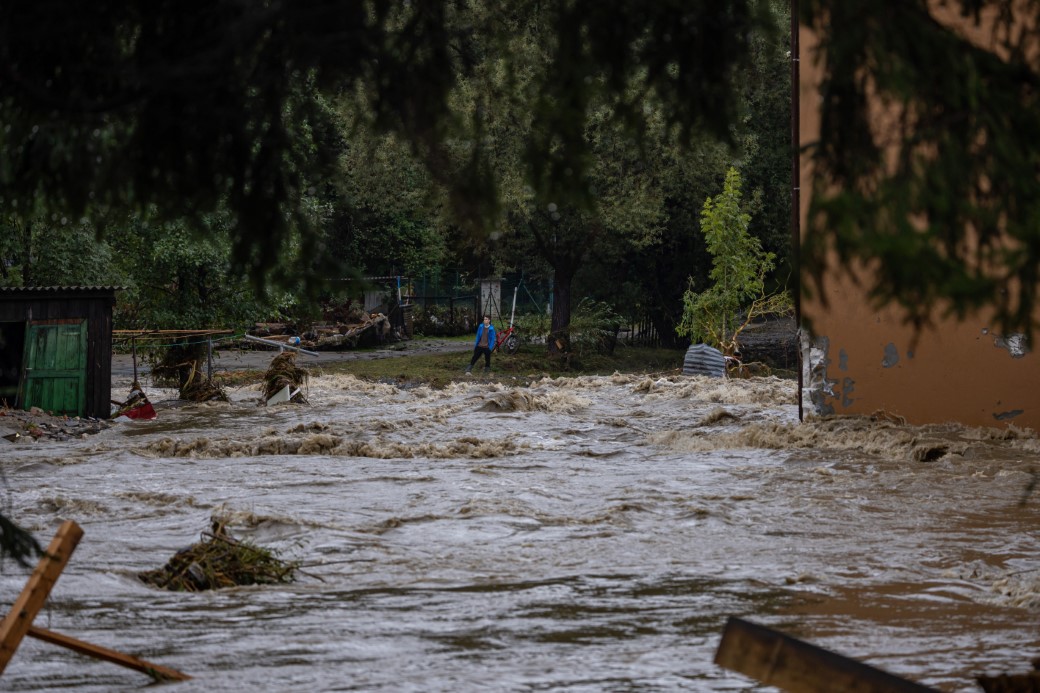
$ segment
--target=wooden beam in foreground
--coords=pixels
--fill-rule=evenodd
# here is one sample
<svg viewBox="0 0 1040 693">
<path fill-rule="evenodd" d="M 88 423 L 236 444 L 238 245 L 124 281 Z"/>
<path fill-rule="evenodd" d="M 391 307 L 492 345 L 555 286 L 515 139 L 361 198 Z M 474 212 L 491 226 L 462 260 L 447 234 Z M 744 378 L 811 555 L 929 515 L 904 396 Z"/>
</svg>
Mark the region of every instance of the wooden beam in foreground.
<svg viewBox="0 0 1040 693">
<path fill-rule="evenodd" d="M 762 683 L 780 688 L 792 693 L 826 693 L 839 690 L 848 693 L 938 693 L 933 689 L 898 677 L 860 662 L 804 642 L 774 630 L 730 616 L 714 660 L 716 664 L 753 678 Z"/>
<path fill-rule="evenodd" d="M 31 625 L 27 635 L 43 641 L 61 646 L 83 654 L 107 661 L 142 672 L 158 680 L 188 681 L 191 677 L 177 670 L 148 662 L 139 658 L 100 646 L 85 642 L 59 633 Z"/>
<path fill-rule="evenodd" d="M 53 587 L 83 535 L 83 530 L 74 522 L 70 520 L 62 524 L 14 605 L 0 624 L 0 675 L 4 671 L 25 635 L 68 648 L 79 653 L 118 664 L 147 674 L 157 680 L 187 680 L 191 677 L 176 670 L 147 662 L 141 659 L 32 625 L 32 621 L 43 606 Z"/>
<path fill-rule="evenodd" d="M 83 530 L 73 521 L 67 520 L 59 528 L 55 536 L 11 609 L 0 624 L 0 675 L 4 671 L 22 640 L 29 630 L 36 615 L 43 606 L 53 587 L 83 535 Z"/>
</svg>

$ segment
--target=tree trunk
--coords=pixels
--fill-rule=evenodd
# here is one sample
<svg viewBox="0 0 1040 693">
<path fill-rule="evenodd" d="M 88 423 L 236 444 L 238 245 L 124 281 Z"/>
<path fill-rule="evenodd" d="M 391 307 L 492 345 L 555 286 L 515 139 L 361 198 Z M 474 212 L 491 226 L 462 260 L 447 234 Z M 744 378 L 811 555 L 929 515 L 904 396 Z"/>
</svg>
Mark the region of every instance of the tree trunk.
<svg viewBox="0 0 1040 693">
<path fill-rule="evenodd" d="M 571 287 L 573 274 L 556 271 L 554 276 L 553 289 L 553 303 L 550 332 L 548 343 L 548 352 L 550 356 L 562 356 L 570 352 L 569 328 L 571 317 Z"/>
<path fill-rule="evenodd" d="M 649 311 L 649 317 L 657 333 L 659 340 L 659 345 L 664 348 L 679 348 L 683 345 L 676 332 L 676 323 L 674 315 L 669 314 L 667 310 L 663 308 L 656 308 Z"/>
</svg>

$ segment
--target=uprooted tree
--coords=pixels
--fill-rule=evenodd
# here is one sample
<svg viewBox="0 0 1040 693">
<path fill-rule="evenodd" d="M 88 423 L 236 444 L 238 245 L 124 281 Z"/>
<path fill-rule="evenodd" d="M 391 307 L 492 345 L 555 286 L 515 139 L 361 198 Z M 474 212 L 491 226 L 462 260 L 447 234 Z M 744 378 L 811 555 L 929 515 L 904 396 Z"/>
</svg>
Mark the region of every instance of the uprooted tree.
<svg viewBox="0 0 1040 693">
<path fill-rule="evenodd" d="M 708 250 L 713 257 L 713 267 L 709 275 L 712 285 L 703 291 L 694 291 L 692 277 L 689 288 L 683 295 L 684 308 L 682 320 L 676 329 L 678 334 L 714 346 L 728 356 L 739 352 L 738 339 L 740 334 L 755 318 L 787 312 L 793 304 L 787 292 L 765 293 L 765 275 L 772 269 L 775 255 L 762 249 L 760 241 L 747 231 L 752 217 L 741 208 L 741 175 L 732 166 L 727 172 L 723 192 L 705 200 L 701 215 L 701 229 L 705 237 Z"/>
</svg>

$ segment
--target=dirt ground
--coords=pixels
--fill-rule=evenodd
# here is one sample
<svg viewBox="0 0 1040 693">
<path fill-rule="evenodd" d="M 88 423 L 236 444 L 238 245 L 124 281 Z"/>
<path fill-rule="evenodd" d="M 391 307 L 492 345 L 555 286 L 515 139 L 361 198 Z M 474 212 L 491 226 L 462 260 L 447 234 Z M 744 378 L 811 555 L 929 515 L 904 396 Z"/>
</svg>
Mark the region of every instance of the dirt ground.
<svg viewBox="0 0 1040 693">
<path fill-rule="evenodd" d="M 110 425 L 108 421 L 89 418 L 55 416 L 34 407 L 29 411 L 7 408 L 0 408 L 0 437 L 12 443 L 19 444 L 35 442 L 39 440 L 66 440 L 76 437 L 82 437 L 99 432 Z"/>
<path fill-rule="evenodd" d="M 421 338 L 390 344 L 385 348 L 376 349 L 314 352 L 317 356 L 301 353 L 296 361 L 303 367 L 312 367 L 352 360 L 367 360 L 436 353 L 465 352 L 472 348 L 468 342 L 431 338 Z M 247 370 L 266 370 L 279 351 L 275 350 L 250 350 L 226 349 L 214 351 L 213 364 L 213 373 Z M 132 380 L 134 372 L 133 357 L 129 354 L 117 354 L 113 356 L 112 371 L 113 383 Z M 149 365 L 139 358 L 137 366 L 138 378 L 149 374 Z"/>
</svg>

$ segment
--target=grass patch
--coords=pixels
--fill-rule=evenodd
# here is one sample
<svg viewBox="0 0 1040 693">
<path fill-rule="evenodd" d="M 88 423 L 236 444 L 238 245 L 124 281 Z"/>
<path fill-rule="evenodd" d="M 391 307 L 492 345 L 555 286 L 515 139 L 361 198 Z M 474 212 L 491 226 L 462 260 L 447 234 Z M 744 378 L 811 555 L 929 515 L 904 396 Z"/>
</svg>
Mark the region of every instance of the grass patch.
<svg viewBox="0 0 1040 693">
<path fill-rule="evenodd" d="M 526 345 L 513 355 L 495 353 L 492 357 L 491 373 L 483 375 L 483 358 L 475 365 L 473 375 L 468 377 L 464 372 L 473 353 L 469 350 L 451 353 L 421 354 L 392 358 L 344 361 L 323 367 L 323 373 L 348 373 L 362 379 L 406 386 L 424 384 L 433 387 L 443 387 L 452 382 L 464 380 L 490 380 L 526 384 L 546 376 L 553 377 L 587 375 L 609 375 L 615 372 L 634 373 L 676 374 L 681 372 L 685 352 L 681 350 L 637 347 L 618 347 L 613 355 L 591 354 L 579 357 L 573 356 L 567 361 L 549 358 L 542 346 Z"/>
<path fill-rule="evenodd" d="M 359 358 L 307 367 L 311 375 L 348 373 L 365 380 L 407 387 L 425 384 L 437 389 L 456 381 L 486 380 L 525 385 L 545 377 L 572 377 L 584 375 L 610 375 L 616 372 L 626 374 L 677 375 L 682 373 L 685 350 L 659 348 L 618 346 L 613 355 L 589 353 L 579 356 L 572 355 L 568 361 L 550 359 L 542 345 L 524 344 L 514 356 L 497 352 L 493 355 L 491 373 L 482 374 L 483 360 L 478 361 L 472 376 L 466 376 L 464 371 L 472 355 L 472 336 L 453 338 L 436 338 L 437 343 L 458 342 L 458 350 L 447 353 L 423 353 L 423 340 L 396 343 L 388 348 L 393 351 L 408 352 L 398 356 L 384 357 L 387 348 L 356 349 Z M 241 369 L 223 372 L 213 377 L 226 387 L 242 387 L 264 382 L 263 370 Z M 787 379 L 797 379 L 796 370 L 767 369 L 754 375 L 772 375 Z"/>
</svg>

